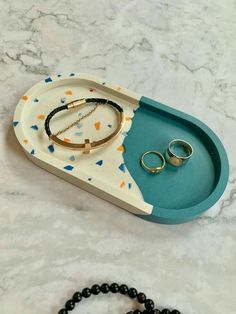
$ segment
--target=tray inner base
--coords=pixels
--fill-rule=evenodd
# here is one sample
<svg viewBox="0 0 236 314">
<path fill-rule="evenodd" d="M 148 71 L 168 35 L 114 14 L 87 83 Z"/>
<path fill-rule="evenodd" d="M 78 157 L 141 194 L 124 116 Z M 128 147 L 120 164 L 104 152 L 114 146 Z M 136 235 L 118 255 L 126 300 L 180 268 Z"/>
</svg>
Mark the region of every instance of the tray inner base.
<svg viewBox="0 0 236 314">
<path fill-rule="evenodd" d="M 175 119 L 170 115 L 165 115 L 157 110 L 151 110 L 141 107 L 136 111 L 132 126 L 124 143 L 125 149 L 124 158 L 126 166 L 141 190 L 145 201 L 155 206 L 170 209 L 179 209 L 191 207 L 205 200 L 212 192 L 217 182 L 217 174 L 216 163 L 214 159 L 214 152 L 209 153 L 209 149 L 199 133 L 188 125 L 184 125 L 182 121 Z M 187 164 L 181 167 L 177 168 L 167 164 L 165 169 L 159 174 L 154 175 L 146 172 L 140 165 L 140 158 L 143 152 L 150 150 L 156 150 L 164 153 L 170 141 L 177 138 L 186 140 L 192 144 L 194 151 L 193 155 Z"/>
</svg>

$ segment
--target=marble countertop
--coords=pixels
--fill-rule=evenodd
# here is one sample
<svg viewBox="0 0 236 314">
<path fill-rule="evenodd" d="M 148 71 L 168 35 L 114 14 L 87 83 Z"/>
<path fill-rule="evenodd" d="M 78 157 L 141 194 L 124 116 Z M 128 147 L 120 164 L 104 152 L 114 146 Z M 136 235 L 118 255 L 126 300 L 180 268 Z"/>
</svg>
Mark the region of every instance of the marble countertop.
<svg viewBox="0 0 236 314">
<path fill-rule="evenodd" d="M 236 67 L 236 1 L 185 1 L 104 0 L 54 1 L 6 1 L 0 0 L 0 50 L 0 143 L 1 183 L 0 200 L 0 314 L 30 314 L 35 313 L 56 314 L 73 291 L 96 282 L 112 281 L 125 282 L 144 291 L 162 307 L 175 307 L 185 314 L 236 313 L 235 297 L 236 293 L 236 142 L 236 83 L 235 79 Z M 219 202 L 201 217 L 190 223 L 174 226 L 160 225 L 147 222 L 81 190 L 35 166 L 24 154 L 15 137 L 11 124 L 15 105 L 22 94 L 35 83 L 49 74 L 75 72 L 93 74 L 196 116 L 213 129 L 221 139 L 227 151 L 230 163 L 230 179 L 225 193 Z M 71 313 L 126 313 L 135 306 L 131 301 L 117 296 L 110 296 L 91 299 L 83 303 Z"/>
</svg>

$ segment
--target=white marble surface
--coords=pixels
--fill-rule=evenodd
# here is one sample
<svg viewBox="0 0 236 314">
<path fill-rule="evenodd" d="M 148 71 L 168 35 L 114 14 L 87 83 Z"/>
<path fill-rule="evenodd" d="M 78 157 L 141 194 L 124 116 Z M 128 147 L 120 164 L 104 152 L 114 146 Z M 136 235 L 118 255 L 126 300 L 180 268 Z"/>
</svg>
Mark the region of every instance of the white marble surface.
<svg viewBox="0 0 236 314">
<path fill-rule="evenodd" d="M 0 314 L 56 313 L 73 291 L 95 282 L 110 281 L 126 282 L 144 291 L 162 306 L 177 307 L 183 314 L 236 313 L 236 200 L 236 141 L 236 79 L 236 4 L 234 0 L 200 1 L 175 0 L 167 1 L 110 0 L 48 1 L 6 1 L 0 0 L 0 71 L 0 159 L 1 165 L 0 184 Z M 144 221 L 73 186 L 37 167 L 26 158 L 15 138 L 11 125 L 14 108 L 20 96 L 36 82 L 48 74 L 71 71 L 84 72 L 97 75 L 194 115 L 209 125 L 219 136 L 226 148 L 230 162 L 230 179 L 226 192 L 218 204 L 199 219 L 187 224 L 175 226 L 158 225 Z M 129 300 L 112 296 L 90 299 L 71 313 L 125 313 L 134 305 Z"/>
</svg>

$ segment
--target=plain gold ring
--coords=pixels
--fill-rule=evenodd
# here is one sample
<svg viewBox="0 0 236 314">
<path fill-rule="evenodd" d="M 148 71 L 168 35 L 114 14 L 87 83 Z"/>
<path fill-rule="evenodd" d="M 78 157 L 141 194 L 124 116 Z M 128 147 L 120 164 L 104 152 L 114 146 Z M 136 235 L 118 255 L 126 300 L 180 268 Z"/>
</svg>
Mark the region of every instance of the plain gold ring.
<svg viewBox="0 0 236 314">
<path fill-rule="evenodd" d="M 164 156 L 158 151 L 146 151 L 148 152 L 144 152 L 141 157 L 141 166 L 148 172 L 155 174 L 160 173 L 164 168 L 166 163 L 165 160 Z M 158 156 L 162 162 L 162 166 L 152 167 L 147 166 L 143 158 L 149 154 L 154 154 Z"/>
</svg>

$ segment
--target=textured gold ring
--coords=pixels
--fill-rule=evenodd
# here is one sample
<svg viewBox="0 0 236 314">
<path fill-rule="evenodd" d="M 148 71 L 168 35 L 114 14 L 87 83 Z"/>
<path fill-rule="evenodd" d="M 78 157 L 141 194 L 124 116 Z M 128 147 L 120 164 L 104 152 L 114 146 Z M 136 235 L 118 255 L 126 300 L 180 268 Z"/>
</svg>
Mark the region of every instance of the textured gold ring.
<svg viewBox="0 0 236 314">
<path fill-rule="evenodd" d="M 146 151 L 148 152 L 144 152 L 141 157 L 141 166 L 148 172 L 155 174 L 159 173 L 165 168 L 165 164 L 166 164 L 164 156 L 158 151 Z M 144 160 L 145 156 L 149 155 L 150 154 L 154 154 L 158 156 L 162 163 L 161 166 L 154 167 L 150 167 L 146 164 Z"/>
</svg>

